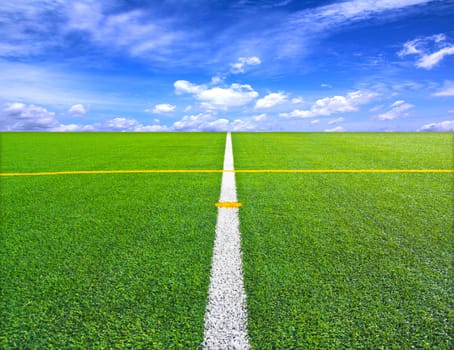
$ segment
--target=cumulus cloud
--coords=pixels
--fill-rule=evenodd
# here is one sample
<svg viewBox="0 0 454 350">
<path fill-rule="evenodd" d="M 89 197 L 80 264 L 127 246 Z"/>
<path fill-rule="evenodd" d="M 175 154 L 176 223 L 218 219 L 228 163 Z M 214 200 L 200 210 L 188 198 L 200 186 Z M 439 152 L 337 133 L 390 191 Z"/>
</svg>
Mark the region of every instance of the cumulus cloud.
<svg viewBox="0 0 454 350">
<path fill-rule="evenodd" d="M 190 94 L 198 94 L 205 90 L 207 86 L 201 85 L 197 85 L 185 80 L 178 80 L 174 82 L 175 93 L 178 95 L 189 93 Z"/>
<path fill-rule="evenodd" d="M 454 55 L 454 44 L 448 42 L 448 38 L 444 33 L 434 35 L 415 39 L 404 43 L 403 48 L 397 54 L 401 57 L 409 55 L 415 55 L 419 57 L 415 65 L 417 67 L 429 70 L 438 64 L 447 56 Z"/>
<path fill-rule="evenodd" d="M 150 112 L 156 114 L 160 114 L 169 113 L 175 111 L 176 107 L 175 105 L 167 104 L 158 104 L 154 106 L 154 108 L 145 110 L 146 112 Z"/>
<path fill-rule="evenodd" d="M 0 131 L 44 131 L 67 132 L 104 131 L 168 131 L 169 127 L 158 125 L 144 125 L 135 119 L 131 118 L 118 117 L 111 119 L 104 123 L 88 124 L 64 124 L 58 121 L 54 113 L 41 106 L 29 105 L 18 102 L 8 103 L 0 110 Z"/>
<path fill-rule="evenodd" d="M 301 110 L 297 109 L 288 113 L 281 113 L 279 117 L 286 118 L 310 118 L 318 116 L 329 116 L 336 113 L 340 113 L 357 111 L 359 105 L 366 104 L 375 98 L 378 94 L 373 92 L 358 90 L 347 94 L 346 96 L 340 96 L 328 97 L 317 100 L 312 106 L 310 110 Z"/>
<path fill-rule="evenodd" d="M 88 124 L 64 124 L 59 122 L 56 118 L 54 113 L 41 106 L 29 105 L 18 102 L 5 104 L 0 111 L 0 131 L 45 131 L 68 132 L 103 131 L 126 132 L 156 132 L 179 131 L 195 131 L 199 132 L 220 131 L 250 131 L 267 128 L 263 123 L 266 119 L 266 114 L 262 114 L 250 117 L 236 119 L 232 121 L 225 118 L 218 118 L 216 114 L 208 113 L 202 113 L 194 115 L 187 115 L 169 126 L 165 125 L 161 125 L 159 119 L 153 119 L 151 124 L 147 124 L 133 118 L 119 116 L 108 120 L 102 123 Z"/>
<path fill-rule="evenodd" d="M 232 121 L 224 118 L 218 118 L 214 115 L 210 113 L 202 113 L 195 115 L 189 115 L 185 116 L 180 120 L 176 122 L 171 126 L 170 130 L 175 131 L 196 131 L 194 132 L 205 131 L 209 132 L 218 131 L 253 131 L 261 128 L 261 123 L 266 119 L 266 115 L 263 114 L 249 118 L 236 119 Z"/>
<path fill-rule="evenodd" d="M 103 130 L 110 131 L 133 132 L 142 132 L 149 131 L 153 132 L 160 131 L 168 131 L 168 128 L 166 126 L 156 125 L 144 125 L 135 119 L 133 118 L 117 117 L 107 121 L 104 125 L 98 126 Z"/>
<path fill-rule="evenodd" d="M 29 105 L 19 102 L 14 102 L 8 103 L 0 110 L 0 130 L 5 131 L 74 131 L 93 131 L 97 128 L 92 125 L 64 124 L 60 123 L 55 116 L 55 113 L 50 111 L 43 107 L 34 105 Z M 75 110 L 78 111 L 80 107 L 76 107 Z"/>
<path fill-rule="evenodd" d="M 328 125 L 336 124 L 344 121 L 345 119 L 342 117 L 332 120 L 328 121 Z"/>
<path fill-rule="evenodd" d="M 205 85 L 196 85 L 184 80 L 179 80 L 174 83 L 175 91 L 178 94 L 188 93 L 193 95 L 200 102 L 202 107 L 208 109 L 219 109 L 226 110 L 231 107 L 237 107 L 245 105 L 258 97 L 258 93 L 248 84 L 233 84 L 229 87 L 212 87 L 210 88 Z"/>
<path fill-rule="evenodd" d="M 223 118 L 217 119 L 210 114 L 202 114 L 185 116 L 180 120 L 173 124 L 172 129 L 176 131 L 224 131 L 228 130 L 229 120 Z"/>
<path fill-rule="evenodd" d="M 0 125 L 2 130 L 7 131 L 42 131 L 51 130 L 60 126 L 58 121 L 55 117 L 55 113 L 49 111 L 43 107 L 32 105 L 28 105 L 19 102 L 7 103 L 0 113 Z"/>
<path fill-rule="evenodd" d="M 409 113 L 405 112 L 414 107 L 414 105 L 408 103 L 403 100 L 400 100 L 396 101 L 391 105 L 389 110 L 377 116 L 377 119 L 382 120 L 393 120 L 400 117 L 405 117 L 409 115 L 407 114 Z"/>
<path fill-rule="evenodd" d="M 76 104 L 72 106 L 71 106 L 68 111 L 68 114 L 74 117 L 77 117 L 85 115 L 87 112 L 86 108 L 81 104 Z"/>
<path fill-rule="evenodd" d="M 454 96 L 454 82 L 452 81 L 446 81 L 443 88 L 436 92 L 432 94 L 433 96 L 450 97 Z"/>
<path fill-rule="evenodd" d="M 342 132 L 346 131 L 345 128 L 341 126 L 338 126 L 330 129 L 326 129 L 323 131 L 328 132 Z"/>
<path fill-rule="evenodd" d="M 251 56 L 253 57 L 240 57 L 237 62 L 230 64 L 231 68 L 231 73 L 233 74 L 237 74 L 244 73 L 246 69 L 247 66 L 252 66 L 261 64 L 261 62 L 260 58 L 256 56 Z"/>
<path fill-rule="evenodd" d="M 231 121 L 231 126 L 230 130 L 233 131 L 252 131 L 256 130 L 257 126 L 257 125 L 253 120 L 247 119 L 237 119 L 232 122 Z"/>
<path fill-rule="evenodd" d="M 258 97 L 258 93 L 248 84 L 233 84 L 228 88 L 215 87 L 204 91 L 197 95 L 197 99 L 202 102 L 202 106 L 211 109 L 221 108 L 222 109 L 227 109 L 230 107 L 235 107 L 242 106 L 250 102 Z"/>
<path fill-rule="evenodd" d="M 278 93 L 271 93 L 260 99 L 256 101 L 255 109 L 267 109 L 283 103 L 287 101 L 287 97 L 284 93 L 280 92 Z"/>
<path fill-rule="evenodd" d="M 92 125 L 88 125 L 70 124 L 61 124 L 58 126 L 49 131 L 64 132 L 89 132 L 96 131 L 96 126 Z"/>
<path fill-rule="evenodd" d="M 419 129 L 416 131 L 429 132 L 454 132 L 454 120 L 446 120 L 448 121 L 444 121 L 436 123 L 432 123 L 424 125 Z"/>
</svg>

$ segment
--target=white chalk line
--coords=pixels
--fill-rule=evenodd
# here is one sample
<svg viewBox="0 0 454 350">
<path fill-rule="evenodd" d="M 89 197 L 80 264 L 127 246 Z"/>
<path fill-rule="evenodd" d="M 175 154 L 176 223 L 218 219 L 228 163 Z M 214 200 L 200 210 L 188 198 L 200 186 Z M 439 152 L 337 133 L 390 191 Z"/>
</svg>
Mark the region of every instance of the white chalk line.
<svg viewBox="0 0 454 350">
<path fill-rule="evenodd" d="M 247 319 L 246 296 L 243 283 L 242 266 L 241 241 L 239 227 L 239 208 L 228 208 L 218 207 L 218 214 L 212 262 L 211 278 L 208 295 L 208 300 L 205 317 L 205 329 L 203 347 L 210 350 L 220 349 L 250 349 L 247 333 Z M 223 172 L 220 198 L 218 202 L 237 202 L 235 172 Z M 224 170 L 234 170 L 231 134 L 227 133 L 224 161 Z"/>
</svg>

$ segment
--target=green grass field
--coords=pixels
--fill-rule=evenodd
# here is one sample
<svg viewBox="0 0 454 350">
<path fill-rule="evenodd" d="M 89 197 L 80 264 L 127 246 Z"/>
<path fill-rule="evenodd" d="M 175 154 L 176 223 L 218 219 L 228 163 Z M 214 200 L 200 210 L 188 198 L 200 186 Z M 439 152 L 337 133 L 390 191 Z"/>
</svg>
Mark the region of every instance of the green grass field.
<svg viewBox="0 0 454 350">
<path fill-rule="evenodd" d="M 203 337 L 205 308 L 216 219 L 215 203 L 219 197 L 220 174 L 115 174 L 111 175 L 79 175 L 11 178 L 1 178 L 1 242 L 0 253 L 1 289 L 0 348 L 152 348 L 156 349 L 179 348 L 186 349 L 197 348 Z M 132 134 L 2 134 L 2 167 L 11 171 L 127 168 L 189 168 L 196 167 L 221 168 L 225 138 L 223 134 L 160 134 L 154 135 Z"/>
<path fill-rule="evenodd" d="M 248 304 L 250 341 L 253 349 L 369 349 L 452 348 L 453 305 L 453 173 L 362 173 L 338 174 L 238 173 L 237 178 L 238 198 L 243 204 L 240 213 L 245 282 Z M 123 174 L 62 175 L 27 177 L 0 177 L 0 348 L 108 348 L 197 349 L 203 338 L 203 320 L 206 303 L 216 219 L 215 203 L 219 197 L 221 173 Z M 225 140 L 224 133 L 132 133 L 48 133 L 1 133 L 0 138 L 0 172 L 163 169 L 222 169 Z M 412 133 L 394 134 L 239 133 L 232 135 L 236 169 L 453 169 L 453 134 Z"/>
<path fill-rule="evenodd" d="M 407 349 L 411 348 L 448 349 L 452 347 L 453 317 L 452 313 L 453 249 L 453 174 L 385 174 L 241 174 L 237 175 L 239 197 L 244 206 L 240 212 L 246 292 L 248 297 L 249 331 L 253 347 L 257 349 Z M 233 134 L 236 169 L 277 169 L 281 168 L 326 169 L 453 169 L 453 134 Z"/>
<path fill-rule="evenodd" d="M 222 169 L 225 135 L 221 133 L 192 133 L 185 134 L 159 133 L 150 134 L 144 133 L 92 133 L 88 134 L 80 133 L 2 133 L 0 138 L 1 152 L 0 172 L 56 171 L 75 170 L 119 170 L 152 169 Z"/>
</svg>

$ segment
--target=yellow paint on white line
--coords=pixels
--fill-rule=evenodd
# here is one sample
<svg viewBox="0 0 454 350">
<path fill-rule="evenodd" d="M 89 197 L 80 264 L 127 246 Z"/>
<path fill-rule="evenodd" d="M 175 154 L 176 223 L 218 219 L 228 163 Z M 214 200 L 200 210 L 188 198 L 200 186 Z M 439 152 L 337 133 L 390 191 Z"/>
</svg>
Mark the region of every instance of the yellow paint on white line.
<svg viewBox="0 0 454 350">
<path fill-rule="evenodd" d="M 240 208 L 242 205 L 242 203 L 238 202 L 217 202 L 215 205 L 216 207 L 221 208 Z"/>
<path fill-rule="evenodd" d="M 0 177 L 40 176 L 63 175 L 83 175 L 106 174 L 144 174 L 167 173 L 454 173 L 454 169 L 254 169 L 232 170 L 202 169 L 144 169 L 142 170 L 92 170 L 70 171 L 29 172 L 0 173 Z"/>
</svg>

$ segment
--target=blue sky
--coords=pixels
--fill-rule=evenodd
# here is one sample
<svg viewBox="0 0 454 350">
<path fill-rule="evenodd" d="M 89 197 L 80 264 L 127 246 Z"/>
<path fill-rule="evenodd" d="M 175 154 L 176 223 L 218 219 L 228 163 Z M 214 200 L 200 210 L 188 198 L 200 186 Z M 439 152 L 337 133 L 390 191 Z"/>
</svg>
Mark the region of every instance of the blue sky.
<svg viewBox="0 0 454 350">
<path fill-rule="evenodd" d="M 0 129 L 6 131 L 342 131 L 454 131 L 454 0 L 194 0 L 166 0 L 158 1 L 130 0 L 93 1 L 33 0 L 3 0 L 0 10 Z"/>
</svg>

